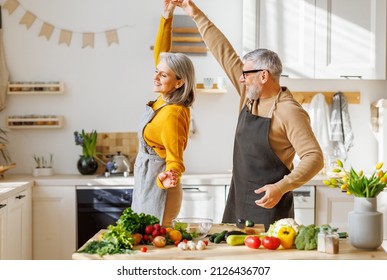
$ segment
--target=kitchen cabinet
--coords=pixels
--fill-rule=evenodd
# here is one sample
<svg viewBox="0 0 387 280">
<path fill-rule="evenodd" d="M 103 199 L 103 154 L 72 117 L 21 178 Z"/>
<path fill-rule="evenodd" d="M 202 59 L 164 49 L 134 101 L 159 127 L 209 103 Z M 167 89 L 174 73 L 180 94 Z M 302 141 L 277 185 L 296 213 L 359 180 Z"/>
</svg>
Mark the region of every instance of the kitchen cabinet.
<svg viewBox="0 0 387 280">
<path fill-rule="evenodd" d="M 32 260 L 32 207 L 31 188 L 28 188 L 14 195 L 13 195 L 7 199 L 7 208 L 6 227 L 5 252 L 4 259 L 13 260 Z"/>
<path fill-rule="evenodd" d="M 76 248 L 76 195 L 75 186 L 42 186 L 36 185 L 33 189 L 33 260 L 63 260 L 70 259 Z"/>
<path fill-rule="evenodd" d="M 357 0 L 355 6 L 351 0 L 260 0 L 255 3 L 251 0 L 244 0 L 244 52 L 257 48 L 267 48 L 277 52 L 283 62 L 283 75 L 292 78 L 317 79 L 341 79 L 345 78 L 368 79 L 386 79 L 386 0 L 371 1 L 367 0 Z"/>
<path fill-rule="evenodd" d="M 203 185 L 193 186 L 183 186 L 183 198 L 180 212 L 178 217 L 193 217 L 208 218 L 212 219 L 214 223 L 221 223 L 225 206 L 226 200 L 226 186 L 222 185 L 216 186 L 207 186 Z"/>
<path fill-rule="evenodd" d="M 316 186 L 316 225 L 328 224 L 334 227 L 339 228 L 339 231 L 348 231 L 348 213 L 353 210 L 353 196 L 349 195 L 337 188 L 332 188 L 325 186 Z"/>
<path fill-rule="evenodd" d="M 4 259 L 5 257 L 5 248 L 6 242 L 5 244 L 6 238 L 6 231 L 7 205 L 7 200 L 4 200 L 0 201 L 0 260 Z"/>
</svg>

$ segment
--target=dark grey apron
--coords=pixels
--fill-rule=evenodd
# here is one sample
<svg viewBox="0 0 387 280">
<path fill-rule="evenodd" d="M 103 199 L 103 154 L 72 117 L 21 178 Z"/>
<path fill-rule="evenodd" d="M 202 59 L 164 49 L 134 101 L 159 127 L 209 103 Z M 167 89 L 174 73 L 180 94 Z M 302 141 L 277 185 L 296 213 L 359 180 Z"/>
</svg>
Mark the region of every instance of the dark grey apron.
<svg viewBox="0 0 387 280">
<path fill-rule="evenodd" d="M 269 141 L 269 135 L 272 113 L 275 108 L 279 98 L 279 93 L 267 118 L 254 115 L 249 112 L 247 105 L 244 107 L 239 116 L 234 143 L 233 174 L 230 189 L 222 222 L 225 223 L 235 223 L 239 219 L 251 220 L 258 224 L 264 224 L 266 231 L 272 223 L 281 218 L 294 218 L 293 196 L 293 192 L 289 192 L 283 195 L 280 201 L 274 208 L 270 209 L 263 208 L 255 204 L 255 201 L 261 198 L 264 194 L 255 194 L 254 191 L 268 184 L 274 183 L 280 180 L 286 175 L 291 173 L 272 150 Z"/>
<path fill-rule="evenodd" d="M 162 222 L 165 208 L 166 200 L 167 190 L 159 188 L 157 185 L 157 178 L 158 174 L 164 171 L 166 164 L 165 159 L 159 157 L 152 147 L 148 146 L 143 137 L 143 132 L 146 125 L 153 119 L 157 112 L 167 104 L 163 105 L 155 111 L 151 107 L 154 101 L 148 103 L 139 125 L 138 133 L 139 145 L 139 149 L 134 166 L 134 186 L 132 203 L 131 207 L 134 212 L 139 213 L 143 213 L 155 216 Z"/>
</svg>

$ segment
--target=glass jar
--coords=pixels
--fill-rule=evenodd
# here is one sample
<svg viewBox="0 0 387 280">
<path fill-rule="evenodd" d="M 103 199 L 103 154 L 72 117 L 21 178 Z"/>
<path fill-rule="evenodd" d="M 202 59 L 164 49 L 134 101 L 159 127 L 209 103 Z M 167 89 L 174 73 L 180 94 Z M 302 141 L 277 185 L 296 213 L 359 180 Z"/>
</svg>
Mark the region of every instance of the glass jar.
<svg viewBox="0 0 387 280">
<path fill-rule="evenodd" d="M 326 237 L 326 246 L 325 248 L 327 253 L 334 254 L 338 254 L 339 252 L 339 234 L 337 233 L 337 229 L 330 229 L 327 234 Z"/>
</svg>

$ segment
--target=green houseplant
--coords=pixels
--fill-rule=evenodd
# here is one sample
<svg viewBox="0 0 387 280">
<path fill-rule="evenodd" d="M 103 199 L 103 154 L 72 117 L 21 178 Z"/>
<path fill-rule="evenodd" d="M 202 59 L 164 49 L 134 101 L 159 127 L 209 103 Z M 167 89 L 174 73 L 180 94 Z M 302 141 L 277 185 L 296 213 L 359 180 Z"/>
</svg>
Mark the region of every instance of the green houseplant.
<svg viewBox="0 0 387 280">
<path fill-rule="evenodd" d="M 83 128 L 80 134 L 77 130 L 74 133 L 75 145 L 80 145 L 82 148 L 82 154 L 79 159 L 77 163 L 77 167 L 79 172 L 84 175 L 91 175 L 95 173 L 98 168 L 98 163 L 96 159 L 96 154 L 97 134 L 96 130 L 92 130 L 90 133 L 86 133 Z"/>
<path fill-rule="evenodd" d="M 50 155 L 49 159 L 47 159 L 43 156 L 32 155 L 35 162 L 35 167 L 33 170 L 33 176 L 49 176 L 53 175 L 53 154 L 50 154 Z"/>
</svg>

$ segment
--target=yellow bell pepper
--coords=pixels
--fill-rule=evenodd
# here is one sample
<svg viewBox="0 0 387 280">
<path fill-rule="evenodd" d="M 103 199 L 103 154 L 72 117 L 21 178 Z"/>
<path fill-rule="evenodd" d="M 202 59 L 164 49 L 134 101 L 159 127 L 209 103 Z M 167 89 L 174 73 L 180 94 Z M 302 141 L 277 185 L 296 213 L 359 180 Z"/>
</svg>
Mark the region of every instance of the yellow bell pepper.
<svg viewBox="0 0 387 280">
<path fill-rule="evenodd" d="M 296 231 L 290 226 L 284 226 L 283 228 L 282 226 L 278 232 L 278 237 L 281 241 L 281 246 L 285 249 L 289 249 L 293 247 L 295 241 L 296 235 Z"/>
</svg>

